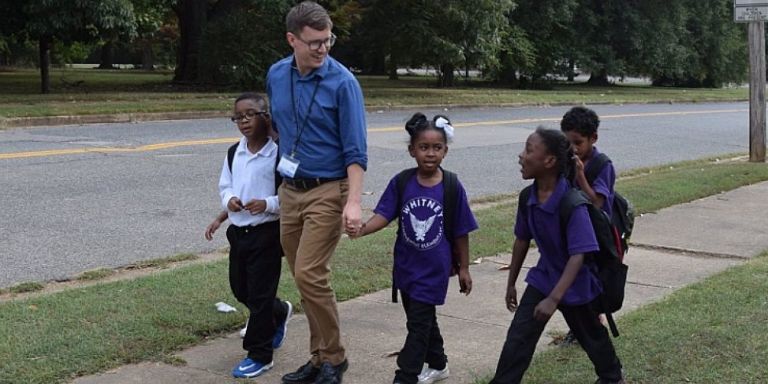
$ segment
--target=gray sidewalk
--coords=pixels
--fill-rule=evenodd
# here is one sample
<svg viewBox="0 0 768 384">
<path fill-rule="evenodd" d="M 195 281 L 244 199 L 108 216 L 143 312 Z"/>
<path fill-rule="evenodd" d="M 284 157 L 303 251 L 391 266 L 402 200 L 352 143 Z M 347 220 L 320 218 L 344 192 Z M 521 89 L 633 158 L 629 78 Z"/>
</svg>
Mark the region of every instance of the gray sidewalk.
<svg viewBox="0 0 768 384">
<path fill-rule="evenodd" d="M 627 255 L 626 262 L 630 267 L 626 302 L 621 314 L 662 298 L 677 289 L 738 264 L 768 249 L 768 181 L 645 215 L 637 219 L 632 240 L 634 246 Z M 452 280 L 446 305 L 438 307 L 438 319 L 445 342 L 452 376 L 441 383 L 470 383 L 477 377 L 492 375 L 512 315 L 503 304 L 507 272 L 498 269 L 510 260 L 508 255 L 483 259 L 481 264 L 470 267 L 475 286 L 470 296 L 459 295 L 456 280 Z M 405 319 L 401 306 L 390 302 L 390 290 L 384 290 L 339 304 L 343 337 L 350 363 L 344 382 L 350 384 L 391 383 L 396 365 L 393 353 L 399 350 L 405 338 Z M 180 352 L 176 355 L 187 363 L 181 367 L 157 363 L 144 363 L 124 366 L 109 372 L 77 379 L 78 384 L 102 383 L 113 384 L 142 383 L 211 383 L 244 382 L 230 378 L 230 370 L 243 356 L 240 337 L 235 333 Z M 290 321 L 288 336 L 283 348 L 276 352 L 274 369 L 261 377 L 247 381 L 255 383 L 279 383 L 282 375 L 307 362 L 308 328 L 305 316 L 297 315 Z M 551 335 L 565 332 L 566 327 L 559 313 L 550 322 L 539 344 L 540 349 L 547 348 L 552 339 Z M 537 254 L 534 250 L 529 255 L 524 266 L 534 265 Z M 522 276 L 518 284 L 521 289 L 524 285 Z"/>
</svg>

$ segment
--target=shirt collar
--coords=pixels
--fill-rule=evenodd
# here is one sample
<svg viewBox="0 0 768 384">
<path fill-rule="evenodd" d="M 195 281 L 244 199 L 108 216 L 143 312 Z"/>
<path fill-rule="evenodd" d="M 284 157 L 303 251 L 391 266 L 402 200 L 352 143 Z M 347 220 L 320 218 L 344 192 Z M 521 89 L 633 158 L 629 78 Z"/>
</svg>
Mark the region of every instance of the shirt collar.
<svg viewBox="0 0 768 384">
<path fill-rule="evenodd" d="M 548 213 L 555 213 L 558 208 L 560 201 L 570 187 L 568 182 L 565 178 L 560 176 L 552 194 L 543 205 L 539 205 L 540 209 Z M 534 182 L 527 204 L 529 207 L 539 204 L 537 191 L 538 187 L 536 182 Z"/>
<path fill-rule="evenodd" d="M 268 141 L 255 155 L 263 157 L 268 157 L 272 155 L 273 151 L 277 150 L 277 145 L 270 136 L 268 137 Z M 247 139 L 243 136 L 238 147 L 237 152 L 242 152 L 247 154 Z"/>
<path fill-rule="evenodd" d="M 327 54 L 321 66 L 313 70 L 305 76 L 301 76 L 296 65 L 295 55 L 292 58 L 290 63 L 291 70 L 295 71 L 298 76 L 299 80 L 306 79 L 311 79 L 315 77 L 319 77 L 321 79 L 325 78 L 329 71 L 331 57 Z"/>
</svg>

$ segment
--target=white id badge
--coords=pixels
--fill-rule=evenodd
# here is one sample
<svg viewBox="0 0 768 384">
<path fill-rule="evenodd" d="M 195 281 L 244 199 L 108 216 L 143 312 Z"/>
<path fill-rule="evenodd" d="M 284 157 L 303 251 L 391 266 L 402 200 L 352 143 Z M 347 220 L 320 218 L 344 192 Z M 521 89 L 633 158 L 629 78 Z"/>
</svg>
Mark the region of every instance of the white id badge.
<svg viewBox="0 0 768 384">
<path fill-rule="evenodd" d="M 298 168 L 300 162 L 296 159 L 289 155 L 283 155 L 280 160 L 277 167 L 277 171 L 286 177 L 293 178 Z"/>
</svg>

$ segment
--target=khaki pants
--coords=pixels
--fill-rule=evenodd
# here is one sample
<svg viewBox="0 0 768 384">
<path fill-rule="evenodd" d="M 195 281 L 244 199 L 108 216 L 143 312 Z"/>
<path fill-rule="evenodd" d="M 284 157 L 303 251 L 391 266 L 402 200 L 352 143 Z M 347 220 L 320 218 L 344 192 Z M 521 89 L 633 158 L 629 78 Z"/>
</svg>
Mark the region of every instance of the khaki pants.
<svg viewBox="0 0 768 384">
<path fill-rule="evenodd" d="M 281 243 L 290 268 L 301 296 L 301 302 L 310 327 L 310 350 L 312 363 L 317 366 L 326 361 L 336 366 L 345 360 L 345 351 L 340 341 L 339 319 L 334 292 L 330 285 L 330 260 L 340 238 L 342 227 L 342 215 L 348 192 L 348 181 L 346 179 L 326 183 L 309 190 L 296 189 L 283 183 L 278 191 L 281 215 Z"/>
</svg>

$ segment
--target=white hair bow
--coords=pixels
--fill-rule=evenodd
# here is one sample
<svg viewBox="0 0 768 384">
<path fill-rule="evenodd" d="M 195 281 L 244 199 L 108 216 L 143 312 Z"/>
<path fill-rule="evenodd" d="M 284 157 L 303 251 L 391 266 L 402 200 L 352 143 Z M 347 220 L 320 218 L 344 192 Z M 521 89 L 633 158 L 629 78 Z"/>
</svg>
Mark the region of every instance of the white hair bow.
<svg viewBox="0 0 768 384">
<path fill-rule="evenodd" d="M 445 133 L 448 140 L 452 140 L 454 136 L 454 128 L 446 118 L 442 117 L 438 117 L 435 121 L 434 123 L 436 127 L 443 129 Z"/>
</svg>

